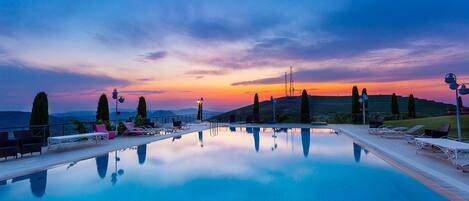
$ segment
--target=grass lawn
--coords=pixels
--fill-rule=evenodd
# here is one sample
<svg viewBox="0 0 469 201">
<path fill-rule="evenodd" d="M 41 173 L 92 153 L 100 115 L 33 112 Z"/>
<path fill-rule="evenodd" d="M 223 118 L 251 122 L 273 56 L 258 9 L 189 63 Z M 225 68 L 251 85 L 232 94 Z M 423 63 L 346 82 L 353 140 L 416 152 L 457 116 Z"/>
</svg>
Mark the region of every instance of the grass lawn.
<svg viewBox="0 0 469 201">
<path fill-rule="evenodd" d="M 457 131 L 456 116 L 454 115 L 452 116 L 444 116 L 424 118 L 412 119 L 406 120 L 402 120 L 386 121 L 385 124 L 386 126 L 411 127 L 415 125 L 423 125 L 426 127 L 424 128 L 436 129 L 442 125 L 444 123 L 450 122 L 451 127 L 449 136 L 453 137 L 457 137 Z M 469 115 L 464 115 L 462 116 L 461 117 L 461 126 L 462 134 L 463 138 L 469 138 Z"/>
</svg>

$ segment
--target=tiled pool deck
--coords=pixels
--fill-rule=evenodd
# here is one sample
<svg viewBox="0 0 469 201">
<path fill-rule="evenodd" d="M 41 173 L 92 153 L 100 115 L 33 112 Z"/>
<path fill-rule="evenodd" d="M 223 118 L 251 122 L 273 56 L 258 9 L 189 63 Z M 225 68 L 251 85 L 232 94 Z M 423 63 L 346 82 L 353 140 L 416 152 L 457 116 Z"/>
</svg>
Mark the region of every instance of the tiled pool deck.
<svg viewBox="0 0 469 201">
<path fill-rule="evenodd" d="M 333 128 L 350 136 L 359 143 L 372 150 L 376 154 L 386 160 L 391 164 L 408 173 L 437 191 L 445 195 L 452 200 L 469 200 L 469 174 L 456 169 L 449 161 L 441 157 L 441 155 L 423 151 L 418 153 L 417 152 L 414 144 L 407 143 L 407 141 L 399 139 L 388 139 L 368 134 L 368 126 L 358 125 L 329 125 Z"/>
<path fill-rule="evenodd" d="M 324 128 L 331 128 L 352 137 L 357 142 L 389 162 L 389 163 L 406 172 L 437 191 L 445 195 L 452 200 L 469 200 L 469 174 L 458 170 L 447 161 L 440 158 L 433 157 L 429 155 L 416 153 L 415 146 L 403 140 L 386 139 L 376 136 L 368 135 L 368 126 L 339 124 L 341 125 L 330 125 Z M 6 179 L 30 173 L 60 164 L 77 161 L 89 158 L 118 149 L 122 149 L 163 139 L 170 138 L 210 128 L 208 124 L 199 124 L 191 126 L 191 128 L 177 133 L 160 136 L 151 136 L 121 137 L 111 140 L 108 144 L 104 144 L 96 146 L 81 146 L 74 149 L 67 149 L 63 151 L 49 151 L 40 156 L 26 157 L 21 159 L 15 160 L 0 161 L 0 180 Z M 318 127 L 305 124 L 234 124 L 233 127 L 254 127 L 305 128 Z M 227 124 L 219 124 L 219 126 L 231 126 Z"/>
</svg>

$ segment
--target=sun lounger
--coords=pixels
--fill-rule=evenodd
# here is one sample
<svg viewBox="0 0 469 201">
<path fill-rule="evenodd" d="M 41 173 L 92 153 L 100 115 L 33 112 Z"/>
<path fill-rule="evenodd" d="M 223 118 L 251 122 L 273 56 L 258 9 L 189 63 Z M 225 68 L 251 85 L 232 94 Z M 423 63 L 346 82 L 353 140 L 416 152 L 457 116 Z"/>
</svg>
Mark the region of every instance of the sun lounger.
<svg viewBox="0 0 469 201">
<path fill-rule="evenodd" d="M 410 143 L 414 142 L 414 139 L 417 138 L 446 138 L 448 135 L 450 127 L 450 124 L 444 124 L 437 130 L 425 129 L 425 130 L 424 134 L 415 136 L 416 135 L 406 135 L 405 139 L 406 139 L 408 143 Z"/>
<path fill-rule="evenodd" d="M 469 154 L 469 144 L 467 143 L 461 142 L 454 140 L 439 138 L 415 138 L 416 149 L 421 150 L 428 146 L 435 147 L 439 149 L 446 155 L 447 159 L 451 161 L 454 165 L 458 166 L 464 166 L 468 164 L 460 164 L 462 159 L 463 160 L 468 158 L 463 157 L 468 155 L 466 154 Z"/>
<path fill-rule="evenodd" d="M 101 142 L 107 142 L 109 138 L 108 137 L 108 133 L 100 132 L 96 132 L 94 133 L 90 133 L 71 135 L 62 136 L 50 137 L 48 139 L 48 148 L 50 149 L 54 147 L 61 148 L 62 146 L 71 145 L 76 145 L 85 143 L 90 142 L 94 142 L 92 143 L 98 144 Z"/>
<path fill-rule="evenodd" d="M 116 131 L 108 131 L 105 124 L 96 124 L 94 125 L 94 129 L 97 133 L 98 132 L 108 133 L 108 138 L 110 139 L 114 139 L 116 136 Z"/>
<path fill-rule="evenodd" d="M 134 126 L 136 125 L 132 122 L 125 122 L 123 123 L 126 129 L 124 132 L 125 135 L 133 135 L 131 136 L 140 135 L 146 135 L 151 133 L 151 132 L 143 128 L 137 127 Z"/>
<path fill-rule="evenodd" d="M 382 126 L 384 122 L 384 117 L 380 116 L 376 118 L 376 119 L 369 122 L 369 128 L 378 128 L 382 127 Z"/>
<path fill-rule="evenodd" d="M 373 135 L 377 135 L 388 138 L 403 138 L 407 135 L 415 135 L 417 132 L 418 131 L 424 127 L 423 125 L 417 125 L 413 127 L 407 129 L 407 128 L 400 127 L 396 128 L 371 128 L 369 129 L 369 133 Z"/>
</svg>

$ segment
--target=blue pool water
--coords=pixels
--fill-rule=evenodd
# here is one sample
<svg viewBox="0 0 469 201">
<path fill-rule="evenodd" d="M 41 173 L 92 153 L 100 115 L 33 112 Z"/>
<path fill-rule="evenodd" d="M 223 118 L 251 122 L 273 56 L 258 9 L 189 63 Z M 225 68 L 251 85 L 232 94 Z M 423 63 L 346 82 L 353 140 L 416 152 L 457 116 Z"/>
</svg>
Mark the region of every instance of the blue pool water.
<svg viewBox="0 0 469 201">
<path fill-rule="evenodd" d="M 75 163 L 66 164 L 28 175 L 0 182 L 0 201 L 29 200 L 55 200 L 60 201 L 87 200 L 132 201 L 157 200 L 287 200 L 423 200 L 445 200 L 441 196 L 412 178 L 400 172 L 382 160 L 353 142 L 348 136 L 332 133 L 328 130 L 314 129 L 296 129 L 282 130 L 247 128 L 219 128 L 218 132 L 211 130 L 185 135 L 178 139 L 169 139 L 114 152 Z"/>
</svg>

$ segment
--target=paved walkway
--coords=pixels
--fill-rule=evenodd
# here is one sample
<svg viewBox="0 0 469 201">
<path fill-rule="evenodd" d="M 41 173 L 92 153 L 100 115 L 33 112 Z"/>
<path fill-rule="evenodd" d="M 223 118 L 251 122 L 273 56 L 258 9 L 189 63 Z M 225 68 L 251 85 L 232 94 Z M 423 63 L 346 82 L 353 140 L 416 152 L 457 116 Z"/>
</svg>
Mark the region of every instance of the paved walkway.
<svg viewBox="0 0 469 201">
<path fill-rule="evenodd" d="M 349 135 L 360 144 L 361 144 L 370 149 L 393 165 L 417 178 L 428 185 L 435 190 L 447 196 L 452 200 L 469 200 L 469 174 L 456 169 L 449 161 L 442 158 L 429 151 L 428 152 L 422 151 L 416 152 L 415 144 L 408 144 L 405 140 L 397 139 L 388 139 L 368 134 L 368 126 L 356 125 L 330 125 L 330 127 Z"/>
<path fill-rule="evenodd" d="M 46 169 L 53 166 L 82 160 L 90 158 L 116 150 L 123 149 L 130 147 L 148 143 L 159 140 L 187 134 L 210 128 L 208 124 L 203 123 L 199 124 L 191 125 L 189 129 L 170 134 L 157 136 L 140 136 L 118 137 L 109 141 L 107 144 L 91 145 L 82 145 L 67 149 L 46 151 L 42 155 L 34 154 L 34 156 L 28 156 L 15 160 L 0 161 L 0 181 L 27 174 L 33 173 L 40 170 Z"/>
</svg>

